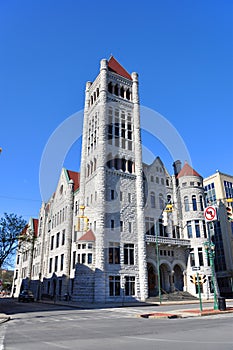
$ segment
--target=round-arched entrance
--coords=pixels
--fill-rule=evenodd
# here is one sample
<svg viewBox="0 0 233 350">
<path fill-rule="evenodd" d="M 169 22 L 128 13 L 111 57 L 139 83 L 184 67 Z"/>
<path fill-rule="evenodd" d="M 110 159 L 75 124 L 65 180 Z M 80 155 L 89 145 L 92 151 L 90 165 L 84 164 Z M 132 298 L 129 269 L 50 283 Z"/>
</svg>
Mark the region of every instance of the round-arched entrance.
<svg viewBox="0 0 233 350">
<path fill-rule="evenodd" d="M 182 291 L 183 291 L 184 283 L 183 276 L 183 272 L 180 266 L 179 265 L 175 265 L 173 269 L 174 273 L 174 284 L 175 290 Z"/>
<path fill-rule="evenodd" d="M 155 272 L 154 266 L 150 263 L 149 262 L 147 266 L 148 272 L 148 293 L 149 297 L 157 295 L 156 294 L 156 284 L 157 274 Z"/>
<path fill-rule="evenodd" d="M 160 266 L 160 272 L 161 288 L 162 292 L 164 292 L 169 293 L 171 289 L 171 285 L 170 276 L 171 272 L 169 266 L 167 264 L 163 263 Z"/>
</svg>

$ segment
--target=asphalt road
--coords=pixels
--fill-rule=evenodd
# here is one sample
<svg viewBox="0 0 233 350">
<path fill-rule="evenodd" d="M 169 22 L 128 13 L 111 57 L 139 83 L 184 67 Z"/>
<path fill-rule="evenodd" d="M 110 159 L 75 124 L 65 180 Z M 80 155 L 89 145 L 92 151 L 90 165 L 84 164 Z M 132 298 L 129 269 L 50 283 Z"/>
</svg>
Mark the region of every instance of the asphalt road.
<svg viewBox="0 0 233 350">
<path fill-rule="evenodd" d="M 11 321 L 0 325 L 0 339 L 4 340 L 4 350 L 52 350 L 57 349 L 98 350 L 135 350 L 139 349 L 148 350 L 158 349 L 163 350 L 187 350 L 211 350 L 233 350 L 233 314 L 224 314 L 216 316 L 198 317 L 183 319 L 143 319 L 136 316 L 141 313 L 170 310 L 178 306 L 158 306 L 113 308 L 84 310 L 45 304 L 33 303 L 29 304 L 14 302 L 9 299 L 3 303 L 0 301 L 1 310 L 11 315 Z"/>
</svg>

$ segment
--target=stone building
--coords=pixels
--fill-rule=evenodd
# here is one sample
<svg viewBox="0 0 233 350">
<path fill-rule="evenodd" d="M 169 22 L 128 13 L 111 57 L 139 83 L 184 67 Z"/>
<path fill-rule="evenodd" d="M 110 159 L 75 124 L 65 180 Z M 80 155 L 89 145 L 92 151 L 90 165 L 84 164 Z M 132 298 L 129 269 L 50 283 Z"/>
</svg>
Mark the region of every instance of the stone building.
<svg viewBox="0 0 233 350">
<path fill-rule="evenodd" d="M 101 60 L 100 71 L 94 82 L 86 83 L 80 174 L 63 168 L 55 192 L 47 203 L 43 203 L 39 215 L 37 226 L 33 226 L 35 238 L 32 245 L 20 240 L 15 270 L 15 280 L 14 291 L 16 296 L 23 287 L 31 288 L 37 297 L 46 296 L 63 298 L 69 296 L 75 301 L 101 302 L 131 300 L 144 300 L 161 292 L 186 291 L 196 296 L 198 293 L 196 285 L 191 282 L 194 267 L 198 267 L 200 276 L 205 274 L 210 282 L 212 278 L 208 260 L 204 252 L 204 243 L 208 238 L 208 233 L 204 218 L 204 190 L 202 177 L 187 163 L 182 166 L 180 161 L 174 162 L 174 174 L 170 175 L 158 156 L 150 166 L 142 162 L 142 148 L 140 130 L 140 111 L 138 85 L 138 77 L 136 73 L 129 74 L 112 56 L 109 60 Z M 201 285 L 203 297 L 208 298 L 213 295 L 213 291 L 206 282 Z M 24 252 L 31 249 L 28 258 L 24 259 Z M 32 222 L 27 226 L 32 228 Z"/>
</svg>

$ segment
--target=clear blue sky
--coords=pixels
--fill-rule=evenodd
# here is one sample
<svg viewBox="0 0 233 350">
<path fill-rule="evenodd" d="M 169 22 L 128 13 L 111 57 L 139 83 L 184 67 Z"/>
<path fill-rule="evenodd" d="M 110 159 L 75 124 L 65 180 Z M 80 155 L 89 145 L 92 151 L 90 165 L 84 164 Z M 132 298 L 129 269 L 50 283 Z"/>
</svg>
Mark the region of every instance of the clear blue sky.
<svg viewBox="0 0 233 350">
<path fill-rule="evenodd" d="M 41 202 L 39 183 L 39 168 L 41 156 L 47 140 L 58 125 L 69 116 L 83 108 L 85 83 L 89 80 L 93 80 L 98 73 L 100 58 L 108 58 L 112 53 L 129 72 L 139 72 L 141 104 L 157 111 L 170 121 L 183 138 L 191 156 L 193 166 L 204 178 L 218 170 L 233 175 L 232 148 L 233 117 L 233 3 L 229 0 L 181 0 L 107 1 L 37 0 L 32 1 L 0 0 L 0 109 L 1 121 L 0 145 L 3 149 L 0 159 L 0 217 L 4 212 L 20 214 L 27 220 L 30 216 L 37 217 Z M 76 144 L 67 157 L 64 166 L 73 170 L 78 170 L 79 162 L 78 148 Z M 171 173 L 172 166 L 165 151 L 155 145 L 154 153 L 160 156 Z"/>
</svg>

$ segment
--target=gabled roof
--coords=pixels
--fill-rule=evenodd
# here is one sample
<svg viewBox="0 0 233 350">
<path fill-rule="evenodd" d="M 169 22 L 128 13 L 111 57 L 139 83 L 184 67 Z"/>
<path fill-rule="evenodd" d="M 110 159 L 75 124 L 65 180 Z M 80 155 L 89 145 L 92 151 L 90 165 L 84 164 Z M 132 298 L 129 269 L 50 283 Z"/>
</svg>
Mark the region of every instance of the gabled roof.
<svg viewBox="0 0 233 350">
<path fill-rule="evenodd" d="M 70 181 L 72 179 L 74 182 L 74 191 L 76 191 L 80 186 L 80 173 L 74 171 L 68 170 L 66 170 Z"/>
<path fill-rule="evenodd" d="M 201 177 L 201 175 L 199 174 L 186 162 L 181 170 L 177 176 L 177 178 L 180 178 L 186 176 L 194 176 Z"/>
<path fill-rule="evenodd" d="M 90 230 L 86 232 L 83 236 L 78 239 L 78 241 L 95 241 L 96 239 L 94 234 L 92 230 L 90 228 Z"/>
<path fill-rule="evenodd" d="M 108 68 L 111 72 L 112 71 L 117 74 L 130 80 L 132 80 L 131 76 L 130 75 L 119 63 L 113 56 L 111 56 L 108 62 Z"/>
</svg>

